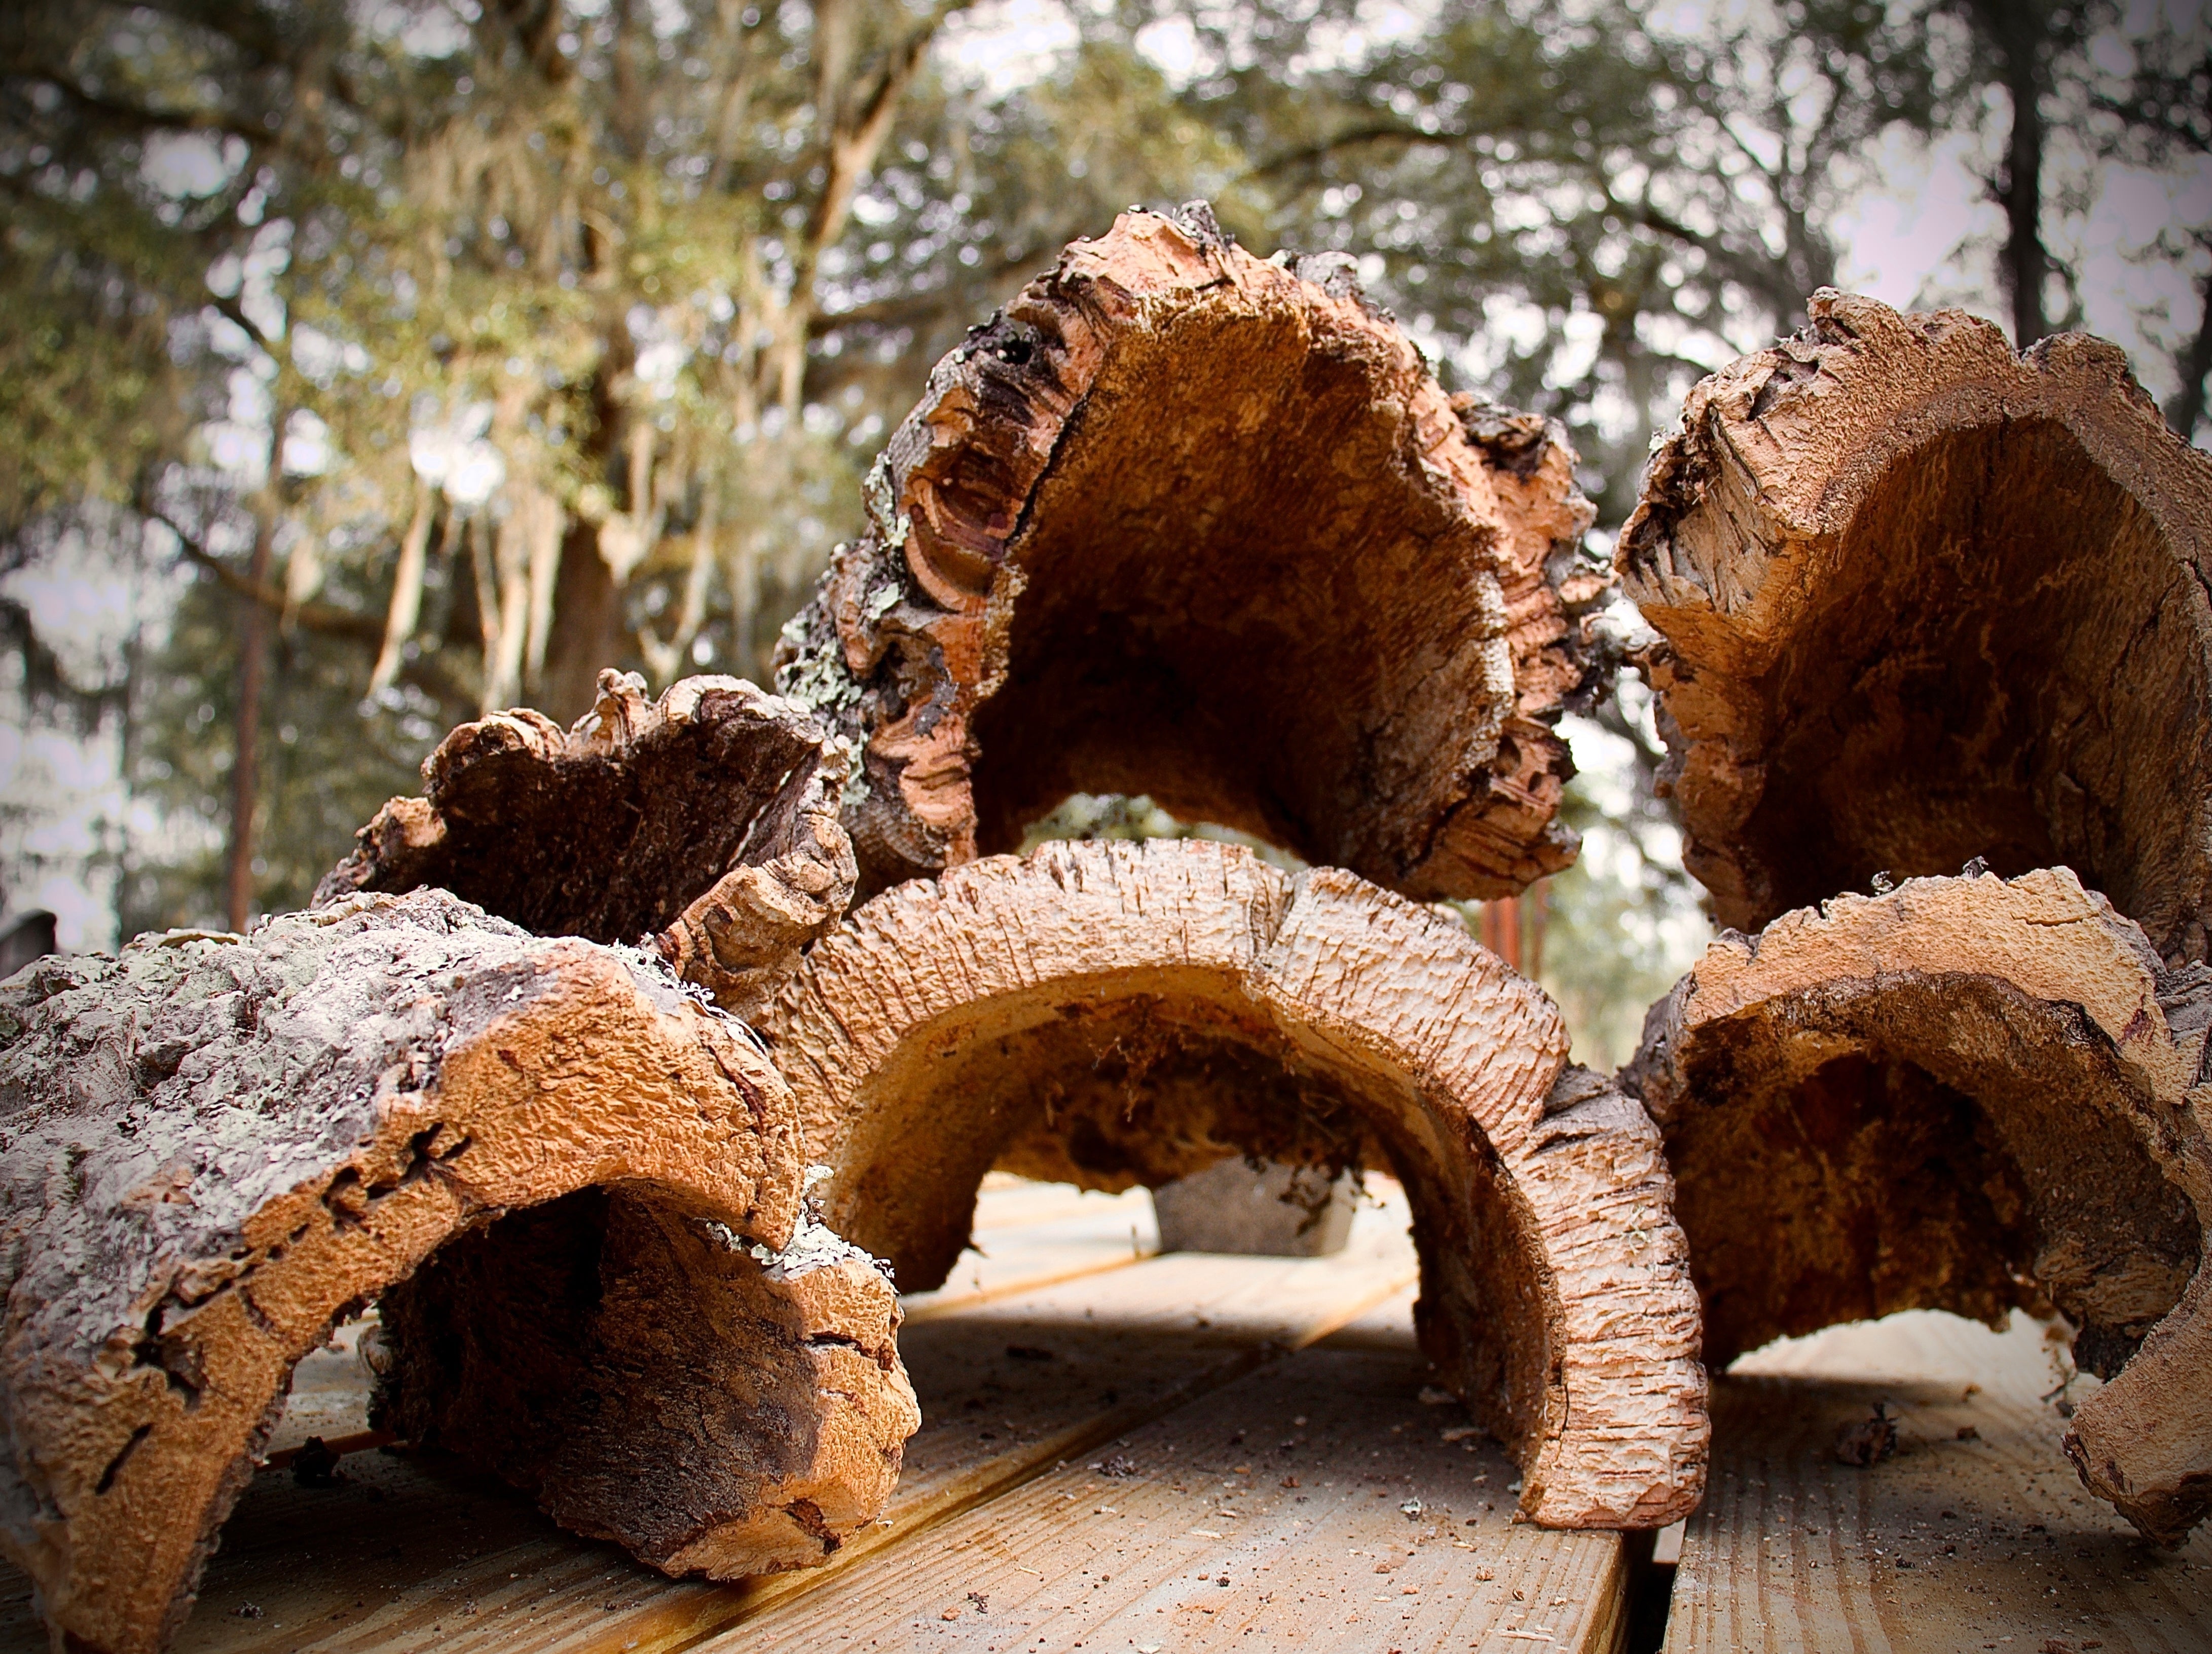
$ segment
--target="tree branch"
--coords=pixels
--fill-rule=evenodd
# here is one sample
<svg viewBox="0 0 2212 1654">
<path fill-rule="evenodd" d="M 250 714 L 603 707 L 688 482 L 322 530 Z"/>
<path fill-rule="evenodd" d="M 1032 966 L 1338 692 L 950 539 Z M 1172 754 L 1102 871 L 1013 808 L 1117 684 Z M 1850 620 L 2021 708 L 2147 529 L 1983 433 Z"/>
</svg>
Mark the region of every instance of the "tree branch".
<svg viewBox="0 0 2212 1654">
<path fill-rule="evenodd" d="M 1419 144 L 1449 145 L 1462 141 L 1462 134 L 1427 132 L 1395 122 L 1351 128 L 1314 143 L 1306 145 L 1261 162 L 1248 171 L 1243 181 L 1253 181 L 1327 158 L 1342 150 L 1376 142 L 1400 142 L 1413 145 Z"/>
<path fill-rule="evenodd" d="M 142 504 L 139 509 L 176 536 L 185 561 L 214 579 L 225 591 L 252 603 L 309 632 L 355 643 L 374 651 L 381 648 L 385 627 L 381 620 L 319 600 L 289 606 L 284 592 L 272 582 L 254 580 L 224 562 L 163 510 Z M 449 674 L 417 657 L 402 661 L 396 676 L 429 694 L 451 716 L 473 714 L 477 698 Z"/>
</svg>

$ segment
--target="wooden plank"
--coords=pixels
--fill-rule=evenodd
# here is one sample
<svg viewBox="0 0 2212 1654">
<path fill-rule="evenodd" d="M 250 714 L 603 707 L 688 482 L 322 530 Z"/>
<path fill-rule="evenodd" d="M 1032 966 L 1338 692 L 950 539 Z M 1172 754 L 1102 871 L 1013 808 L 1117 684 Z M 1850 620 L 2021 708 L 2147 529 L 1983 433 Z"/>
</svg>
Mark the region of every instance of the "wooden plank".
<svg viewBox="0 0 2212 1654">
<path fill-rule="evenodd" d="M 903 1300 L 908 1323 L 935 1318 L 1012 1294 L 1139 1263 L 1158 1251 L 1157 1227 L 1149 1196 L 1143 1189 L 1115 1197 L 992 1173 L 978 1199 L 972 1245 L 957 1261 L 943 1287 L 933 1292 L 907 1294 Z"/>
<path fill-rule="evenodd" d="M 1514 1467 L 1493 1443 L 1439 1439 L 1463 1415 L 1419 1401 L 1428 1371 L 1413 1341 L 1408 1291 L 1345 1336 L 1272 1363 L 1113 1442 L 1109 1457 L 1073 1462 L 902 1545 L 701 1645 L 696 1654 L 823 1649 L 1310 1649 L 1381 1654 L 1391 1650 L 1613 1651 L 1625 1631 L 1626 1547 L 1613 1533 L 1550 1534 L 1512 1523 Z"/>
<path fill-rule="evenodd" d="M 282 1470 L 258 1476 L 229 1522 L 179 1654 L 272 1654 L 299 1648 L 345 1654 L 416 1647 L 629 1651 L 635 1654 L 678 1647 L 817 1577 L 807 1573 L 739 1587 L 666 1580 L 612 1548 L 563 1535 L 511 1491 L 470 1476 L 448 1460 L 404 1452 L 352 1456 L 337 1487 L 298 1488 Z M 891 1534 L 960 1509 L 1249 1368 L 1267 1351 L 1321 1336 L 1413 1276 L 1402 1197 L 1365 1214 L 1346 1254 L 1319 1260 L 1207 1258 L 1181 1255 L 981 1305 L 911 1328 L 902 1340 L 926 1413 L 890 1515 Z M 0 1570 L 0 1651 L 45 1648 L 21 1574 Z M 1050 1360 L 1008 1352 L 1051 1348 Z"/>
<path fill-rule="evenodd" d="M 2086 1494 L 2058 1445 L 2064 1419 L 2044 1394 L 2057 1384 L 2050 1342 L 2022 1315 L 2003 1336 L 1949 1316 L 1917 1312 L 1787 1342 L 1747 1358 L 1715 1385 L 1715 1473 L 1705 1506 L 1688 1521 L 1667 1631 L 1667 1654 L 1851 1650 L 1856 1654 L 1959 1651 L 2201 1652 L 2212 1643 L 2212 1541 L 2201 1532 L 2178 1553 L 2145 1544 L 2110 1508 Z M 1874 1402 L 1885 1402 L 1901 1426 L 1898 1457 L 1863 1470 L 1838 1463 L 1832 1451 L 1838 1427 L 1869 1416 Z M 2076 1396 L 2097 1382 L 2075 1379 Z"/>
<path fill-rule="evenodd" d="M 1147 1231 L 1152 1227 L 1151 1199 L 1148 1191 L 1136 1187 L 1118 1195 L 1081 1190 L 1071 1184 L 1042 1182 L 1000 1172 L 988 1173 L 978 1192 L 972 1231 L 979 1235 L 1011 1228 L 1031 1229 L 1071 1218 L 1109 1215 L 1125 1226 L 1133 1223 Z"/>
</svg>

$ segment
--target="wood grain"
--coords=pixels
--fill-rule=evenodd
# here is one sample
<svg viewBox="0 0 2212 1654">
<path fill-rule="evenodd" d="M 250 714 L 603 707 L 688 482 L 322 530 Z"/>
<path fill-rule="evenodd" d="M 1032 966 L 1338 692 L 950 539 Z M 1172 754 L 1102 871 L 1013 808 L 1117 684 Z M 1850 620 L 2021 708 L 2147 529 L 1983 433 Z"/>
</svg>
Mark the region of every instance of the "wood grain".
<svg viewBox="0 0 2212 1654">
<path fill-rule="evenodd" d="M 1514 1465 L 1493 1444 L 1447 1444 L 1443 1432 L 1464 1426 L 1464 1414 L 1421 1403 L 1427 1369 L 1411 1333 L 1409 1297 L 1401 1296 L 1332 1341 L 1267 1366 L 1111 1444 L 1110 1454 L 1069 1463 L 814 1591 L 783 1611 L 704 1643 L 702 1654 L 829 1647 L 957 1650 L 1104 1648 L 1384 1650 L 1611 1651 L 1624 1621 L 1624 1542 L 1614 1533 L 1549 1534 L 1513 1520 Z"/>
<path fill-rule="evenodd" d="M 2178 1552 L 2152 1546 L 2081 1488 L 2057 1445 L 2065 1421 L 2043 1395 L 2056 1381 L 2050 1341 L 2023 1315 L 2005 1336 L 1947 1315 L 1920 1312 L 1789 1342 L 1749 1358 L 1714 1387 L 1715 1466 L 1706 1504 L 1688 1523 L 1665 1644 L 1666 1654 L 1943 1653 L 1952 1651 L 2201 1654 L 2212 1623 L 2212 1542 L 2201 1535 Z M 1869 1416 L 1875 1401 L 1886 1403 L 1901 1424 L 1898 1457 L 1863 1469 L 1839 1464 L 1833 1451 L 1838 1427 Z M 2075 1397 L 2094 1391 L 2094 1379 L 2075 1379 Z"/>
</svg>

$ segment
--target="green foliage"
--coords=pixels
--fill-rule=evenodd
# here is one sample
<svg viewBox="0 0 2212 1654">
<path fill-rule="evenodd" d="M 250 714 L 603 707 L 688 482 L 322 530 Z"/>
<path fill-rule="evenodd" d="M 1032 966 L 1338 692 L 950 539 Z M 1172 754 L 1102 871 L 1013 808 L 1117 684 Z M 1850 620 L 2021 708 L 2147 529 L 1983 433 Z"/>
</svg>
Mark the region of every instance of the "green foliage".
<svg viewBox="0 0 2212 1654">
<path fill-rule="evenodd" d="M 264 780 L 256 835 L 255 883 L 266 912 L 300 906 L 360 826 L 389 797 L 419 791 L 418 761 L 446 729 L 437 705 L 418 692 L 401 692 L 364 708 L 360 701 L 360 651 L 341 640 L 295 630 L 275 640 L 257 750 Z M 117 897 L 120 932 L 210 924 L 221 913 L 224 876 L 222 808 L 229 784 L 232 744 L 222 737 L 236 716 L 235 600 L 204 582 L 187 589 L 161 647 L 139 676 L 140 698 L 133 709 L 138 751 L 131 778 L 141 797 L 162 807 L 167 843 L 143 846 L 125 862 Z"/>
<path fill-rule="evenodd" d="M 1604 521 L 1618 523 L 1630 509 L 1649 432 L 1664 426 L 1696 378 L 1802 320 L 1804 296 L 1834 277 L 1838 257 L 1825 226 L 1850 178 L 1844 163 L 1890 126 L 1927 130 L 1945 94 L 1923 9 L 1859 0 L 1792 0 L 1697 39 L 1664 30 L 1633 0 L 1495 0 L 1438 10 L 1434 26 L 1349 61 L 1321 47 L 1362 9 L 1266 7 L 1266 28 L 1243 7 L 1161 7 L 1193 25 L 1203 66 L 1184 101 L 1233 136 L 1271 203 L 1269 233 L 1287 244 L 1368 256 L 1370 284 L 1458 372 L 1492 395 L 1564 418 L 1584 455 Z"/>
</svg>

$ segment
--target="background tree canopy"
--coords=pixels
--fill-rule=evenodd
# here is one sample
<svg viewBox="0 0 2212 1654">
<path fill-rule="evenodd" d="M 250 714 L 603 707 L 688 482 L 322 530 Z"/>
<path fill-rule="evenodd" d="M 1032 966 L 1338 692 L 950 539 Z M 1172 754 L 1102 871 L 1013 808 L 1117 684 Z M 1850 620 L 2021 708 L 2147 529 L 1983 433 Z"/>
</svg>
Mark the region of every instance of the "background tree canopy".
<svg viewBox="0 0 2212 1654">
<path fill-rule="evenodd" d="M 1483 0 L 1404 9 L 1336 0 L 1202 4 L 1154 0 L 23 0 L 0 18 L 0 616 L 13 668 L 0 864 L 12 904 L 61 907 L 66 942 L 294 906 L 451 723 L 510 703 L 576 717 L 599 667 L 764 675 L 778 628 L 859 515 L 863 470 L 939 355 L 1074 236 L 1102 230 L 1121 207 L 1204 197 L 1246 245 L 1346 252 L 1453 384 L 1558 415 L 1574 431 L 1605 534 L 1631 506 L 1645 445 L 1698 376 L 1798 324 L 1809 290 L 1850 276 L 1875 203 L 1923 191 L 1964 205 L 1922 236 L 1922 298 L 1974 304 L 2027 338 L 2084 321 L 2128 342 L 2179 429 L 2199 435 L 2212 354 L 2212 39 L 2194 2 Z M 1702 935 L 1652 779 L 1660 749 L 1634 685 L 1577 733 L 1586 863 L 1555 883 L 1546 974 L 1602 1058 Z"/>
</svg>

